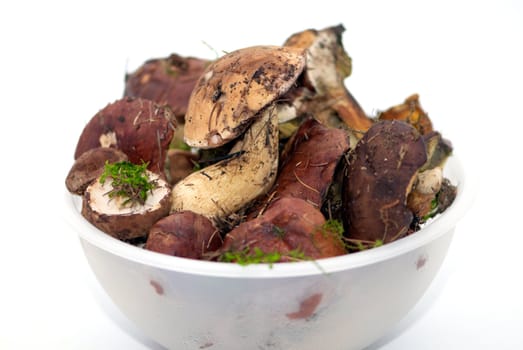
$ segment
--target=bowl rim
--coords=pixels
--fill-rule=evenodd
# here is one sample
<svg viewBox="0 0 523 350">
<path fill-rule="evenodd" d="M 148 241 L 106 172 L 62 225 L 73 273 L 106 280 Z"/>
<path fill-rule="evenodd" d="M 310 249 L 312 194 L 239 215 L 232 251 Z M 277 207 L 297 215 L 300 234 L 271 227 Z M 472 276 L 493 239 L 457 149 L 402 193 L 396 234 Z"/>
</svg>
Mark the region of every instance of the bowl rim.
<svg viewBox="0 0 523 350">
<path fill-rule="evenodd" d="M 285 263 L 241 265 L 233 263 L 206 261 L 172 256 L 146 250 L 118 240 L 101 231 L 87 221 L 81 214 L 81 196 L 71 194 L 65 189 L 65 202 L 64 219 L 81 239 L 102 250 L 121 258 L 152 267 L 175 272 L 212 277 L 251 278 L 255 279 L 264 278 L 283 278 L 335 273 L 377 263 L 407 253 L 427 244 L 445 234 L 451 232 L 472 204 L 474 189 L 470 177 L 466 176 L 465 169 L 462 162 L 456 155 L 452 155 L 447 161 L 444 170 L 445 175 L 458 187 L 458 194 L 452 205 L 442 214 L 426 223 L 420 231 L 385 245 L 359 252 L 340 256 L 309 261 Z"/>
</svg>

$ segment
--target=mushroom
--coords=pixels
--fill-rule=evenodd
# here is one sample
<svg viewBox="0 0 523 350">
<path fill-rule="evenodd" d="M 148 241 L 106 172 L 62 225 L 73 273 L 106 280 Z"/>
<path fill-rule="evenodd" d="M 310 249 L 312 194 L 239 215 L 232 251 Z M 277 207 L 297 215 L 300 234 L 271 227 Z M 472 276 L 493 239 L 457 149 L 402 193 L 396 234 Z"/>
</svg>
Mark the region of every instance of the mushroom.
<svg viewBox="0 0 523 350">
<path fill-rule="evenodd" d="M 304 122 L 285 146 L 281 155 L 280 171 L 275 188 L 279 196 L 289 196 L 303 199 L 310 203 L 317 208 L 320 207 L 327 188 L 331 182 L 336 165 L 345 152 L 349 150 L 349 140 L 346 133 L 342 130 L 326 126 L 311 118 Z"/>
<path fill-rule="evenodd" d="M 434 130 L 432 122 L 428 115 L 421 106 L 418 94 L 413 94 L 407 97 L 403 103 L 393 106 L 378 114 L 378 120 L 396 120 L 403 121 L 413 126 L 422 135 L 425 140 L 427 152 L 427 162 L 423 165 L 414 181 L 412 189 L 408 196 L 407 205 L 420 223 L 425 222 L 427 218 L 438 212 L 437 197 L 442 187 L 444 181 L 443 172 L 443 167 L 446 160 L 452 152 L 452 146 L 449 141 L 445 140 L 440 133 Z"/>
<path fill-rule="evenodd" d="M 168 148 L 177 124 L 173 114 L 168 107 L 159 105 L 149 100 L 126 97 L 108 105 L 97 113 L 84 128 L 78 141 L 74 155 L 75 159 L 90 149 L 100 147 L 111 147 L 119 149 L 126 154 L 131 162 L 137 164 L 148 163 L 148 169 L 163 175 L 166 152 Z"/>
<path fill-rule="evenodd" d="M 184 132 L 185 142 L 192 147 L 205 148 L 213 148 L 224 144 L 240 136 L 256 118 L 258 112 L 282 95 L 292 87 L 305 66 L 305 54 L 303 49 L 269 46 L 256 46 L 233 51 L 210 64 L 197 83 L 191 95 L 185 120 L 185 128 Z"/>
<path fill-rule="evenodd" d="M 366 114 L 344 84 L 344 79 L 350 75 L 352 68 L 351 58 L 344 49 L 342 42 L 342 33 L 346 30 L 341 24 L 321 30 L 310 29 L 291 35 L 285 42 L 284 46 L 307 49 L 307 64 L 304 72 L 307 83 L 311 85 L 314 91 L 313 96 L 306 96 L 301 103 L 301 110 L 312 111 L 316 118 L 328 125 L 337 126 L 338 122 L 332 120 L 333 113 L 342 120 L 352 133 L 357 141 L 372 124 L 372 121 Z"/>
<path fill-rule="evenodd" d="M 197 259 L 201 259 L 221 246 L 222 242 L 221 236 L 210 220 L 203 216 L 189 211 L 183 211 L 174 213 L 159 220 L 150 228 L 145 247 L 145 249 L 165 254 L 182 257 Z"/>
<path fill-rule="evenodd" d="M 144 165 L 136 165 L 125 161 L 106 165 L 103 173 L 94 182 L 89 185 L 85 191 L 82 203 L 82 215 L 95 226 L 106 233 L 120 240 L 130 240 L 146 236 L 151 226 L 161 218 L 169 214 L 171 199 L 170 194 L 171 190 L 170 185 L 157 174 L 146 169 Z"/>
<path fill-rule="evenodd" d="M 241 140 L 236 143 L 229 154 L 229 158 L 204 168 L 187 176 L 174 185 L 172 191 L 172 212 L 188 210 L 219 221 L 242 208 L 248 203 L 267 192 L 272 186 L 277 175 L 278 163 L 278 123 L 274 108 L 268 108 L 263 111 L 260 119 L 256 120 L 246 132 Z"/>
<path fill-rule="evenodd" d="M 198 161 L 199 156 L 193 152 L 185 150 L 179 149 L 169 149 L 167 152 L 167 165 L 169 182 L 172 184 L 175 184 L 189 175 L 193 172 Z"/>
<path fill-rule="evenodd" d="M 418 173 L 412 189 L 407 198 L 407 206 L 413 213 L 417 217 L 421 220 L 426 216 L 434 209 L 433 206 L 434 200 L 441 189 L 443 181 L 443 171 L 441 167 L 436 167 Z"/>
<path fill-rule="evenodd" d="M 320 208 L 327 190 L 333 180 L 334 171 L 338 162 L 349 148 L 349 140 L 345 131 L 323 125 L 315 119 L 311 117 L 302 123 L 290 139 L 286 143 L 281 153 L 280 158 L 279 172 L 275 184 L 264 201 L 251 210 L 250 217 L 260 215 L 274 200 L 285 197 L 291 197 L 303 199 L 315 207 Z"/>
<path fill-rule="evenodd" d="M 66 186 L 69 191 L 74 194 L 82 195 L 89 184 L 102 174 L 106 162 L 113 163 L 126 160 L 128 159 L 127 155 L 118 149 L 106 147 L 96 147 L 85 152 L 76 159 L 66 178 Z"/>
<path fill-rule="evenodd" d="M 125 85 L 124 96 L 133 97 L 137 97 L 151 100 L 161 105 L 169 105 L 179 122 L 183 121 L 190 95 L 198 79 L 210 62 L 210 61 L 194 57 L 184 57 L 174 53 L 165 58 L 161 58 L 151 59 L 143 63 L 139 68 L 125 76 Z"/>
<path fill-rule="evenodd" d="M 443 135 L 436 131 L 432 131 L 423 135 L 425 142 L 427 146 L 427 156 L 428 160 L 421 170 L 434 169 L 432 168 L 439 167 L 443 168 L 445 163 L 448 158 L 452 153 L 453 149 L 451 142 L 441 136 Z"/>
<path fill-rule="evenodd" d="M 233 261 L 255 259 L 273 258 L 273 260 L 264 262 L 281 262 L 308 259 L 316 259 L 341 255 L 346 253 L 341 230 L 337 227 L 329 225 L 319 210 L 304 200 L 298 198 L 286 197 L 274 202 L 271 206 L 262 216 L 242 223 L 236 227 L 225 236 L 223 246 L 219 249 L 220 256 L 219 260 L 226 261 Z"/>
<path fill-rule="evenodd" d="M 443 168 L 446 161 L 452 152 L 452 146 L 449 141 L 445 140 L 439 132 L 431 131 L 423 136 L 426 145 L 427 153 L 427 162 L 421 167 L 413 186 L 412 190 L 409 194 L 407 204 L 418 219 L 421 224 L 443 209 L 438 206 L 438 198 L 443 186 L 447 187 L 452 186 L 443 176 Z"/>
<path fill-rule="evenodd" d="M 402 120 L 412 125 L 423 135 L 427 134 L 433 131 L 432 123 L 427 113 L 423 110 L 419 101 L 419 94 L 412 94 L 411 96 L 407 97 L 403 103 L 392 107 L 379 113 L 378 118 L 380 120 Z"/>
<path fill-rule="evenodd" d="M 349 240 L 373 244 L 391 242 L 407 234 L 415 214 L 407 207 L 407 199 L 419 170 L 427 162 L 427 153 L 424 139 L 415 128 L 406 122 L 398 121 L 379 121 L 372 126 L 358 143 L 349 156 L 348 173 L 346 177 L 343 192 L 343 202 L 346 213 L 346 233 Z"/>
<path fill-rule="evenodd" d="M 256 46 L 231 52 L 211 64 L 199 80 L 191 96 L 185 120 L 184 137 L 187 144 L 191 146 L 206 149 L 221 146 L 233 140 L 238 140 L 230 150 L 228 158 L 189 175 L 174 186 L 172 193 L 173 198 L 172 211 L 189 210 L 207 217 L 220 220 L 237 211 L 256 198 L 266 193 L 274 183 L 278 166 L 278 118 L 279 112 L 277 99 L 292 87 L 305 66 L 305 50 L 272 46 Z"/>
<path fill-rule="evenodd" d="M 437 203 L 437 207 L 431 215 L 433 216 L 437 214 L 442 213 L 453 203 L 457 195 L 457 186 L 451 183 L 449 179 L 445 178 L 444 177 L 441 188 L 436 197 Z"/>
</svg>

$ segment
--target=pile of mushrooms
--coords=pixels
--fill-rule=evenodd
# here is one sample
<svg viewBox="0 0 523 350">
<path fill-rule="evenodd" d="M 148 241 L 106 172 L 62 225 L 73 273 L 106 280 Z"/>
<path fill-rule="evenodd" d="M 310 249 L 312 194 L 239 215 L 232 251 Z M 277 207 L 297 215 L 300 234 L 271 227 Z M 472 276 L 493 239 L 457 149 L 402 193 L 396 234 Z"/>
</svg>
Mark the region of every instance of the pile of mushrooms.
<svg viewBox="0 0 523 350">
<path fill-rule="evenodd" d="M 417 231 L 423 223 L 445 210 L 453 201 L 457 190 L 443 175 L 443 167 L 452 150 L 450 143 L 434 130 L 426 112 L 421 108 L 418 95 L 411 95 L 402 103 L 370 118 L 343 84 L 352 69 L 351 61 L 342 44 L 343 27 L 339 25 L 321 30 L 310 29 L 292 35 L 280 46 L 252 46 L 228 53 L 213 61 L 174 54 L 166 58 L 150 60 L 134 72 L 127 74 L 124 96 L 101 110 L 86 125 L 77 144 L 74 163 L 66 179 L 66 186 L 71 193 L 82 196 L 82 215 L 94 225 L 111 236 L 156 252 L 188 258 L 245 263 L 260 262 L 283 262 L 336 256 L 374 247 L 396 240 Z M 139 176 L 147 189 L 132 189 L 133 176 Z"/>
</svg>

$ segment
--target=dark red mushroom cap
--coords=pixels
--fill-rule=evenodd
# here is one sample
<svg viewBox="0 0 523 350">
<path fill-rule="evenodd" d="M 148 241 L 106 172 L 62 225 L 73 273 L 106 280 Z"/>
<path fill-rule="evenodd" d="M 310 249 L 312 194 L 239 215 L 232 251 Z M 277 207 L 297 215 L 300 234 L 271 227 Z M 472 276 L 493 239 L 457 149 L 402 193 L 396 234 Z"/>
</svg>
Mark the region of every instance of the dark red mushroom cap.
<svg viewBox="0 0 523 350">
<path fill-rule="evenodd" d="M 373 125 L 358 143 L 354 150 L 351 154 L 344 188 L 343 197 L 348 229 L 347 234 L 350 239 L 372 242 L 380 241 L 384 243 L 392 241 L 407 234 L 414 215 L 406 205 L 408 196 L 419 169 L 424 165 L 427 159 L 427 153 L 424 139 L 414 127 L 404 121 L 380 121 Z"/>
<path fill-rule="evenodd" d="M 178 120 L 182 120 L 186 112 L 190 95 L 197 81 L 210 61 L 194 57 L 184 57 L 174 53 L 165 58 L 161 58 L 151 59 L 145 62 L 135 71 L 126 75 L 124 96 L 134 97 L 138 97 L 154 101 L 161 105 L 169 105 Z"/>
<path fill-rule="evenodd" d="M 176 120 L 169 107 L 159 105 L 149 100 L 126 97 L 108 105 L 97 113 L 86 125 L 79 139 L 74 156 L 75 160 L 90 149 L 100 147 L 111 147 L 119 149 L 127 155 L 130 162 L 137 164 L 148 163 L 148 169 L 159 174 L 163 174 L 166 154 L 176 126 Z"/>
</svg>

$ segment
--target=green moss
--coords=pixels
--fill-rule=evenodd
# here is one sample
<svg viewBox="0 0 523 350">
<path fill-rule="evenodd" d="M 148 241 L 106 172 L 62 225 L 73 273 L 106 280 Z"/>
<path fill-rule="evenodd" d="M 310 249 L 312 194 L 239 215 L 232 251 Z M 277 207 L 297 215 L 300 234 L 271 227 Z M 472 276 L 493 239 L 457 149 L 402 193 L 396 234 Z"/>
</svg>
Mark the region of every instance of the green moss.
<svg viewBox="0 0 523 350">
<path fill-rule="evenodd" d="M 420 221 L 422 223 L 426 222 L 427 221 L 439 213 L 439 207 L 438 209 L 439 203 L 439 202 L 438 198 L 439 192 L 431 202 L 431 207 L 429 213 L 424 216 Z"/>
<path fill-rule="evenodd" d="M 380 239 L 379 239 L 375 241 L 374 242 L 372 246 L 372 248 L 378 247 L 383 245 L 385 243 Z"/>
<path fill-rule="evenodd" d="M 286 256 L 291 259 L 289 260 L 296 261 L 301 261 L 310 260 L 310 258 L 306 256 L 304 252 L 297 248 L 296 249 L 289 251 L 288 255 Z"/>
<path fill-rule="evenodd" d="M 321 232 L 324 234 L 331 233 L 329 234 L 334 234 L 339 237 L 341 238 L 343 236 L 344 230 L 343 225 L 340 220 L 330 219 L 325 221 L 325 222 L 321 227 Z"/>
<path fill-rule="evenodd" d="M 382 246 L 384 244 L 383 240 L 379 239 L 378 239 L 374 241 L 368 241 L 353 239 L 345 239 L 346 243 L 347 241 L 346 246 L 349 251 L 361 251 L 365 250 Z"/>
<path fill-rule="evenodd" d="M 151 181 L 147 175 L 147 163 L 143 163 L 142 165 L 137 165 L 127 161 L 112 163 L 106 161 L 103 172 L 99 180 L 101 184 L 104 184 L 108 178 L 112 179 L 111 185 L 113 189 L 106 193 L 110 198 L 120 197 L 124 199 L 122 204 L 123 206 L 136 204 L 143 205 L 145 202 L 148 196 L 158 185 L 156 180 Z"/>
<path fill-rule="evenodd" d="M 171 149 L 177 149 L 185 151 L 190 151 L 191 149 L 191 147 L 186 143 L 182 140 L 178 139 L 175 140 L 174 139 L 170 146 Z"/>
<path fill-rule="evenodd" d="M 299 249 L 294 249 L 285 254 L 276 251 L 270 252 L 264 252 L 261 248 L 257 247 L 249 248 L 251 247 L 245 247 L 244 249 L 236 251 L 231 251 L 223 253 L 218 259 L 218 261 L 225 262 L 232 262 L 244 266 L 254 264 L 267 263 L 271 268 L 274 263 L 280 262 L 284 257 L 290 261 L 304 261 L 310 259 Z"/>
<path fill-rule="evenodd" d="M 277 252 L 263 252 L 260 248 L 256 247 L 250 249 L 250 247 L 247 247 L 239 251 L 232 251 L 226 252 L 219 257 L 219 261 L 226 262 L 234 262 L 244 266 L 252 264 L 267 263 L 271 265 L 281 259 L 281 254 Z"/>
</svg>

